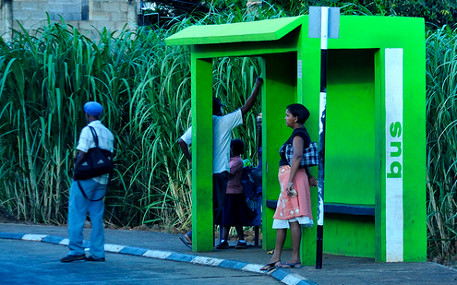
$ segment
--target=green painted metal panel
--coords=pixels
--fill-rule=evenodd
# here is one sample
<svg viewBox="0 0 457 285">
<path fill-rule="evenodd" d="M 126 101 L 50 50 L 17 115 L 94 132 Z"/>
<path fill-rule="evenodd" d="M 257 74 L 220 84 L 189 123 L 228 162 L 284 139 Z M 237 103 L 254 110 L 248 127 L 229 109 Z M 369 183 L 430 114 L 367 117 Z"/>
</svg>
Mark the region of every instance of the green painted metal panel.
<svg viewBox="0 0 457 285">
<path fill-rule="evenodd" d="M 375 148 L 375 95 L 374 54 L 376 50 L 370 49 L 346 49 L 344 50 L 330 50 L 328 58 L 328 74 L 326 134 L 325 199 L 326 203 L 375 206 L 375 170 L 380 161 L 376 159 Z M 362 216 L 352 216 L 331 214 L 325 216 L 324 229 L 325 233 L 324 244 L 324 251 L 328 253 L 365 257 L 374 257 L 375 249 L 375 219 Z"/>
<path fill-rule="evenodd" d="M 193 242 L 192 246 L 193 251 L 209 251 L 213 250 L 213 211 L 212 198 L 213 194 L 212 189 L 212 89 L 212 60 L 205 60 L 197 59 L 192 56 L 191 71 L 191 82 L 192 94 L 198 94 L 199 96 L 192 96 L 191 102 L 192 114 L 192 200 L 192 228 L 193 226 L 192 238 Z"/>
<path fill-rule="evenodd" d="M 425 22 L 422 18 L 394 17 L 366 16 L 341 16 L 340 21 L 340 37 L 337 39 L 329 39 L 329 49 L 359 49 L 380 48 L 387 47 L 391 48 L 402 47 L 409 47 L 408 39 L 416 36 L 422 33 L 423 37 L 425 32 L 418 27 Z M 411 42 L 411 46 L 415 45 Z"/>
<path fill-rule="evenodd" d="M 375 232 L 374 217 L 364 216 L 360 216 L 356 217 L 348 215 L 328 214 L 327 213 L 325 222 L 324 251 L 332 254 L 353 256 L 362 257 L 373 257 L 375 253 Z"/>
<path fill-rule="evenodd" d="M 169 37 L 165 40 L 167 45 L 182 45 L 205 44 L 216 44 L 225 43 L 246 42 L 275 41 L 280 39 L 302 24 L 303 19 L 302 15 L 297 17 L 293 17 L 273 19 L 249 22 L 215 25 L 197 25 L 189 27 Z"/>
<path fill-rule="evenodd" d="M 426 235 L 426 197 L 425 193 L 426 163 L 426 131 L 425 127 L 426 117 L 426 97 L 425 92 L 426 88 L 425 69 L 425 38 L 424 34 L 425 26 L 422 18 L 417 21 L 412 21 L 409 25 L 405 25 L 409 40 L 404 47 L 404 90 L 403 94 L 404 106 L 404 116 L 403 120 L 404 136 L 403 143 L 404 157 L 403 161 L 404 205 L 404 260 L 413 262 L 426 260 L 426 248 L 427 244 Z"/>
<path fill-rule="evenodd" d="M 259 56 L 263 55 L 293 52 L 297 51 L 297 40 L 301 29 L 297 28 L 285 36 L 280 41 L 264 42 L 253 42 L 231 43 L 204 45 L 194 45 L 193 49 L 197 56 L 205 58 L 210 57 L 239 56 Z"/>
<path fill-rule="evenodd" d="M 328 56 L 326 141 L 325 182 L 325 202 L 338 204 L 375 205 L 374 180 L 374 172 L 375 164 L 380 162 L 375 160 L 374 95 L 374 50 L 330 50 Z"/>
<path fill-rule="evenodd" d="M 384 177 L 385 169 L 385 163 L 381 163 L 385 160 L 385 117 L 384 112 L 385 98 L 381 95 L 385 93 L 384 84 L 385 80 L 384 73 L 384 58 L 385 56 L 384 49 L 379 49 L 375 54 L 375 127 L 376 131 L 375 142 L 376 159 L 382 162 L 376 165 L 376 181 L 380 182 L 375 184 L 375 246 L 375 260 L 379 262 L 386 260 L 386 247 L 385 242 L 386 238 L 385 234 L 386 220 L 385 210 L 386 206 L 385 201 L 385 181 Z"/>
<path fill-rule="evenodd" d="M 297 57 L 296 53 L 290 53 L 286 54 L 265 56 L 265 79 L 262 112 L 262 132 L 263 140 L 262 144 L 263 178 L 263 189 L 268 189 L 263 191 L 263 206 L 266 200 L 278 200 L 280 189 L 278 178 L 279 162 L 279 149 L 292 133 L 292 130 L 285 125 L 285 114 L 286 106 L 292 103 L 296 102 L 296 65 Z M 263 207 L 262 216 L 262 222 L 263 240 L 262 245 L 264 249 L 274 249 L 275 243 L 276 231 L 272 229 L 272 225 L 274 210 Z M 285 246 L 290 248 L 290 240 L 288 240 Z"/>
</svg>

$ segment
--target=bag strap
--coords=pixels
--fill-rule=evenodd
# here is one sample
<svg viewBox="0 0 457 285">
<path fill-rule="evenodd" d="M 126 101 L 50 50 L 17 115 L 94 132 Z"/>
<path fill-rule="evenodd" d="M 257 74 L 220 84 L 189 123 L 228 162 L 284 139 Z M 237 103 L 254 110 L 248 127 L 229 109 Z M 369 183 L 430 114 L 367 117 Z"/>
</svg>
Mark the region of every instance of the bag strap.
<svg viewBox="0 0 457 285">
<path fill-rule="evenodd" d="M 86 194 L 81 185 L 79 180 L 76 181 L 79 188 L 81 192 L 85 199 L 87 199 L 93 202 L 99 201 L 103 199 L 105 197 L 105 193 L 101 198 L 94 200 L 92 200 L 88 198 Z M 106 194 L 106 191 L 105 192 Z"/>
<path fill-rule="evenodd" d="M 97 148 L 99 147 L 98 142 L 98 138 L 97 134 L 95 130 L 92 126 L 88 126 L 90 129 L 94 139 L 95 144 Z"/>
</svg>

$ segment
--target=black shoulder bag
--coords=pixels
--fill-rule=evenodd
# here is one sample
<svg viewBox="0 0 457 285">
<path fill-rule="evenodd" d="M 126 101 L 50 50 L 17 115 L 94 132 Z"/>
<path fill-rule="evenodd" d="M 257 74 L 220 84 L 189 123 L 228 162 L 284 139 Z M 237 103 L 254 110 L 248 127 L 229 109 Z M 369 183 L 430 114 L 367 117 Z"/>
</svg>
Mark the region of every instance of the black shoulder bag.
<svg viewBox="0 0 457 285">
<path fill-rule="evenodd" d="M 100 148 L 98 142 L 98 137 L 93 127 L 89 126 L 93 136 L 96 147 L 90 148 L 81 163 L 75 168 L 74 173 L 73 180 L 84 180 L 99 176 L 105 174 L 111 174 L 114 168 L 113 158 L 113 154 L 111 151 Z"/>
<path fill-rule="evenodd" d="M 105 174 L 111 174 L 114 168 L 113 157 L 113 153 L 108 150 L 103 149 L 99 147 L 98 142 L 98 137 L 95 130 L 92 126 L 89 126 L 94 139 L 95 144 L 95 148 L 90 148 L 82 161 L 75 169 L 73 178 L 77 183 L 80 190 L 85 199 L 89 199 L 86 194 L 81 185 L 79 180 L 83 180 L 88 179 L 99 176 Z M 102 200 L 104 198 L 104 194 L 101 198 L 94 200 L 90 200 L 94 202 Z"/>
</svg>

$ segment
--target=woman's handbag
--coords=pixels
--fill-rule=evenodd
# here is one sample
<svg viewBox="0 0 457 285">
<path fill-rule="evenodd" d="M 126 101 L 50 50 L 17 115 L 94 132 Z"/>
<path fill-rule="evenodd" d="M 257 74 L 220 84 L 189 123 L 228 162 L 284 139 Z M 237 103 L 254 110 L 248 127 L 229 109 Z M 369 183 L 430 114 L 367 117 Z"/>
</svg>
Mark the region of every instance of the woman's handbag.
<svg viewBox="0 0 457 285">
<path fill-rule="evenodd" d="M 114 168 L 113 157 L 113 153 L 108 150 L 103 149 L 99 148 L 98 141 L 98 137 L 93 127 L 89 126 L 93 136 L 96 147 L 90 148 L 81 163 L 75 168 L 74 173 L 73 180 L 83 180 L 88 179 L 112 172 Z"/>
<path fill-rule="evenodd" d="M 309 167 L 318 165 L 318 147 L 316 142 L 311 142 L 308 147 L 304 150 L 302 159 L 300 162 L 300 166 L 303 167 Z M 294 151 L 293 149 L 293 145 L 291 144 L 287 144 L 286 147 L 285 152 L 285 156 L 290 166 L 292 165 L 292 160 Z"/>
</svg>

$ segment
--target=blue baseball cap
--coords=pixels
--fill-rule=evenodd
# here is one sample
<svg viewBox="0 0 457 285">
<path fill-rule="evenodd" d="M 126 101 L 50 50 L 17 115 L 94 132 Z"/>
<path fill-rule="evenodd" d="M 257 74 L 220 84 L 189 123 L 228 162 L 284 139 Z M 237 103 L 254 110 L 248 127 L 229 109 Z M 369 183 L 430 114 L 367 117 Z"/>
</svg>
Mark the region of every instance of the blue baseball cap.
<svg viewBox="0 0 457 285">
<path fill-rule="evenodd" d="M 100 116 L 103 110 L 102 106 L 100 103 L 93 101 L 89 101 L 91 102 L 87 102 L 84 106 L 84 111 L 88 114 L 94 116 Z"/>
</svg>

